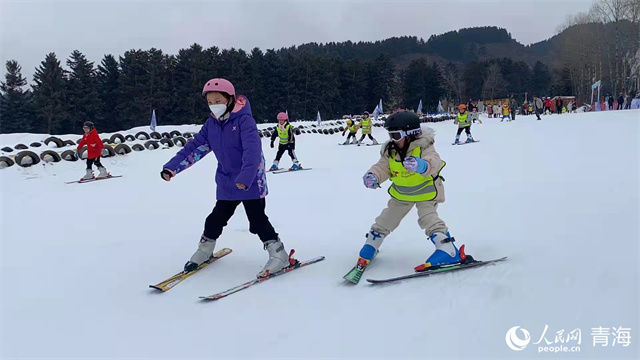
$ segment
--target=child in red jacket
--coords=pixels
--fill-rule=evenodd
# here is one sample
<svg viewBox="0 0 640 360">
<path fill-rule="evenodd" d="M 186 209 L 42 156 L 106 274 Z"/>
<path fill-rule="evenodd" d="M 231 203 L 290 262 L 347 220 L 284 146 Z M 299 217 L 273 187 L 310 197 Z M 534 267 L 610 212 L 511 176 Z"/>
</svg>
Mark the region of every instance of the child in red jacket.
<svg viewBox="0 0 640 360">
<path fill-rule="evenodd" d="M 109 175 L 105 167 L 100 162 L 100 157 L 104 148 L 104 146 L 94 126 L 93 122 L 89 121 L 86 121 L 83 126 L 84 134 L 77 148 L 79 152 L 85 144 L 87 147 L 87 165 L 86 174 L 80 179 L 83 180 L 93 179 L 92 165 L 94 164 L 98 167 L 99 173 L 98 178 L 108 177 Z"/>
</svg>

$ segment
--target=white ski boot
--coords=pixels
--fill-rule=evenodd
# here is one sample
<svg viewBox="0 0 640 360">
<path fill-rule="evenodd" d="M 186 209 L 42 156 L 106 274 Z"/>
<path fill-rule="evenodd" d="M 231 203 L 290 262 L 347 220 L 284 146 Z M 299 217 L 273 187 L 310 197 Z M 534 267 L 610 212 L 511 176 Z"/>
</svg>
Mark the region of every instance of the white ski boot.
<svg viewBox="0 0 640 360">
<path fill-rule="evenodd" d="M 269 252 L 269 258 L 267 262 L 261 271 L 257 275 L 258 278 L 265 277 L 277 272 L 285 268 L 290 265 L 289 256 L 286 251 L 282 242 L 278 239 L 279 240 L 271 240 L 264 242 L 264 248 Z"/>
<path fill-rule="evenodd" d="M 93 171 L 90 169 L 86 169 L 86 173 L 85 174 L 81 179 L 82 180 L 88 180 L 93 178 Z"/>
<path fill-rule="evenodd" d="M 354 137 L 352 141 L 351 140 L 351 144 L 358 144 L 359 143 L 358 140 Z"/>
<path fill-rule="evenodd" d="M 98 174 L 97 178 L 104 178 L 109 176 L 109 175 L 106 168 L 104 167 L 99 167 L 98 170 L 99 170 L 99 174 Z"/>
<path fill-rule="evenodd" d="M 184 269 L 185 272 L 195 271 L 201 264 L 207 261 L 212 257 L 214 249 L 215 249 L 216 241 L 215 239 L 210 239 L 202 235 L 199 243 L 198 248 L 187 263 L 185 264 Z"/>
</svg>

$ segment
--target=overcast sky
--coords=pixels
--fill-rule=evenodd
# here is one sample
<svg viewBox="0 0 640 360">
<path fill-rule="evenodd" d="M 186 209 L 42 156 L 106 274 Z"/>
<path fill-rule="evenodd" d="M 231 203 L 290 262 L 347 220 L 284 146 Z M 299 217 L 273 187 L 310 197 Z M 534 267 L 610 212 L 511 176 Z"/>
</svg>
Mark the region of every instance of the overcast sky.
<svg viewBox="0 0 640 360">
<path fill-rule="evenodd" d="M 505 28 L 518 41 L 526 45 L 546 39 L 554 35 L 557 28 L 571 14 L 588 10 L 593 0 L 514 0 L 504 1 L 472 0 L 410 1 L 351 0 L 337 1 L 288 0 L 161 1 L 144 0 L 122 1 L 88 0 L 74 1 L 30 0 L 0 0 L 0 54 L 2 81 L 6 72 L 5 63 L 9 58 L 17 60 L 31 85 L 35 69 L 48 53 L 54 51 L 65 67 L 65 61 L 74 49 L 78 49 L 97 65 L 105 54 L 121 55 L 129 49 L 147 49 L 154 47 L 171 54 L 196 42 L 206 48 L 214 45 L 223 48 L 261 49 L 278 48 L 310 42 L 373 41 L 395 36 L 411 35 L 427 39 L 432 35 L 467 27 L 492 25 Z"/>
</svg>

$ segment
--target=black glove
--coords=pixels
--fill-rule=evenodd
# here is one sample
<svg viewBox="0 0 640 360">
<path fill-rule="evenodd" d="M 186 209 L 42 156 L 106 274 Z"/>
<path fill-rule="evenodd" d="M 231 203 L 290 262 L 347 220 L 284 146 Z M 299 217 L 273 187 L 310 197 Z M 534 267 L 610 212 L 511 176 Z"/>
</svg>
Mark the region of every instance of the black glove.
<svg viewBox="0 0 640 360">
<path fill-rule="evenodd" d="M 274 144 L 273 140 L 270 144 L 270 147 L 273 148 L 274 148 Z"/>
<path fill-rule="evenodd" d="M 173 176 L 173 175 L 169 170 L 165 169 L 163 169 L 160 174 L 161 174 L 161 178 L 166 181 L 169 181 Z M 167 179 L 165 178 L 165 174 L 169 176 L 169 178 Z"/>
</svg>

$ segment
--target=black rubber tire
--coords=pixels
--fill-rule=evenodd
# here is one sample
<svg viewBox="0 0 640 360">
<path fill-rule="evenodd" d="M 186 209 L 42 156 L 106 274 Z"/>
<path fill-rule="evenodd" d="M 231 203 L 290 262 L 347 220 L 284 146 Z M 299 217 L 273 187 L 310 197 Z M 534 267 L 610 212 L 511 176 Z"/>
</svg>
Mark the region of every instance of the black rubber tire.
<svg viewBox="0 0 640 360">
<path fill-rule="evenodd" d="M 133 135 L 129 134 L 125 136 L 125 140 L 128 141 L 135 141 L 136 139 Z"/>
<path fill-rule="evenodd" d="M 301 132 L 300 129 L 296 128 L 294 131 L 295 135 L 300 135 Z"/>
<path fill-rule="evenodd" d="M 160 133 L 154 131 L 153 133 L 152 131 L 149 135 L 152 139 L 159 140 L 163 137 L 162 136 Z"/>
<path fill-rule="evenodd" d="M 188 140 L 181 136 L 176 136 L 178 137 L 173 138 L 174 145 L 180 147 L 184 147 L 186 144 Z"/>
<path fill-rule="evenodd" d="M 164 138 L 160 140 L 160 144 L 165 145 L 169 147 L 173 147 L 174 145 L 173 141 L 172 140 L 167 138 Z"/>
<path fill-rule="evenodd" d="M 77 144 L 74 141 L 70 140 L 65 140 L 64 142 L 66 147 L 67 146 L 73 146 Z"/>
<path fill-rule="evenodd" d="M 85 145 L 78 151 L 77 155 L 79 160 L 83 160 L 87 159 L 87 146 Z"/>
<path fill-rule="evenodd" d="M 29 148 L 26 145 L 22 144 L 18 144 L 13 147 L 17 150 L 25 150 Z"/>
<path fill-rule="evenodd" d="M 193 136 L 194 134 L 190 132 L 184 132 L 182 136 L 187 139 L 193 138 Z"/>
<path fill-rule="evenodd" d="M 172 131 L 171 130 L 170 134 L 172 138 L 174 137 L 178 137 L 182 136 L 181 132 L 180 132 L 176 130 Z"/>
<path fill-rule="evenodd" d="M 70 161 L 77 161 L 78 159 L 77 155 L 75 150 L 66 150 L 61 153 L 60 156 L 63 160 Z"/>
<path fill-rule="evenodd" d="M 45 145 L 49 145 L 50 142 L 54 142 L 58 148 L 64 147 L 65 145 L 64 141 L 57 137 L 53 136 L 51 136 L 44 140 Z"/>
<path fill-rule="evenodd" d="M 42 146 L 42 143 L 36 142 L 31 143 L 29 146 L 32 147 L 38 147 Z"/>
<path fill-rule="evenodd" d="M 113 147 L 110 145 L 105 145 L 105 147 L 103 148 L 101 156 L 104 158 L 112 157 L 116 155 L 116 154 Z"/>
<path fill-rule="evenodd" d="M 114 134 L 110 137 L 110 142 L 114 144 L 120 144 L 125 142 L 126 140 L 124 136 L 118 133 Z M 116 140 L 119 140 L 119 142 L 116 142 Z"/>
<path fill-rule="evenodd" d="M 149 140 L 150 138 L 149 134 L 143 131 L 139 131 L 135 136 L 136 139 L 141 140 Z"/>
<path fill-rule="evenodd" d="M 61 156 L 57 152 L 50 150 L 46 150 L 40 154 L 40 159 L 44 162 L 59 162 L 62 160 Z M 52 159 L 53 160 L 49 160 L 49 155 Z"/>
<path fill-rule="evenodd" d="M 6 152 L 13 152 L 13 149 L 10 147 L 2 147 L 4 148 L 0 149 L 1 151 Z"/>
<path fill-rule="evenodd" d="M 334 134 L 334 129 L 330 129 L 328 130 L 329 134 Z"/>
<path fill-rule="evenodd" d="M 15 163 L 22 167 L 29 167 L 33 165 L 37 164 L 41 161 L 37 154 L 31 151 L 25 150 L 18 153 L 15 158 Z M 31 160 L 31 164 L 27 163 L 23 164 L 23 163 L 26 158 L 30 158 Z"/>
<path fill-rule="evenodd" d="M 126 144 L 122 143 L 117 145 L 116 145 L 114 149 L 114 152 L 119 155 L 124 155 L 129 153 L 133 150 Z"/>
<path fill-rule="evenodd" d="M 168 132 L 163 132 L 162 134 L 161 132 L 162 138 L 171 139 L 172 137 L 170 133 Z"/>
<path fill-rule="evenodd" d="M 132 150 L 135 151 L 144 151 L 145 149 L 145 147 L 140 144 L 135 144 L 132 146 Z"/>
<path fill-rule="evenodd" d="M 2 156 L 0 156 L 0 169 L 13 166 L 15 163 L 10 157 Z"/>
<path fill-rule="evenodd" d="M 149 150 L 154 150 L 159 148 L 160 146 L 158 142 L 159 141 L 152 140 L 150 140 L 144 143 L 144 147 Z"/>
</svg>

